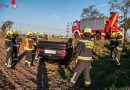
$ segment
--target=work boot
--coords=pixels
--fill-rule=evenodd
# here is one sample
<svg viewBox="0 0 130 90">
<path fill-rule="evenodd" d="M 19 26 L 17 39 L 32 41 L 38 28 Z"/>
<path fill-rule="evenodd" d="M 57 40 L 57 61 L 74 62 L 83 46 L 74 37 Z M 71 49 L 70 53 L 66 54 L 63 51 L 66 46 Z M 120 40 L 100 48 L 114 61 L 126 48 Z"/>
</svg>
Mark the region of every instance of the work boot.
<svg viewBox="0 0 130 90">
<path fill-rule="evenodd" d="M 116 65 L 120 66 L 120 62 L 116 62 L 118 63 Z"/>
<path fill-rule="evenodd" d="M 70 88 L 74 88 L 76 85 L 76 80 L 75 82 L 73 78 L 72 78 L 70 79 L 69 80 L 69 86 Z M 61 67 L 62 69 L 62 66 Z"/>
<path fill-rule="evenodd" d="M 11 68 L 11 65 L 7 65 L 8 68 Z"/>
<path fill-rule="evenodd" d="M 70 82 L 69 85 L 70 88 L 74 88 L 75 87 L 75 83 Z"/>
<path fill-rule="evenodd" d="M 28 62 L 28 67 L 31 67 L 31 62 Z"/>
<path fill-rule="evenodd" d="M 7 66 L 7 63 L 4 64 Z"/>
<path fill-rule="evenodd" d="M 25 67 L 29 66 L 28 65 L 28 61 L 26 59 L 25 63 Z"/>
<path fill-rule="evenodd" d="M 120 63 L 117 57 L 116 60 L 117 64 L 115 64 L 120 66 Z"/>
</svg>

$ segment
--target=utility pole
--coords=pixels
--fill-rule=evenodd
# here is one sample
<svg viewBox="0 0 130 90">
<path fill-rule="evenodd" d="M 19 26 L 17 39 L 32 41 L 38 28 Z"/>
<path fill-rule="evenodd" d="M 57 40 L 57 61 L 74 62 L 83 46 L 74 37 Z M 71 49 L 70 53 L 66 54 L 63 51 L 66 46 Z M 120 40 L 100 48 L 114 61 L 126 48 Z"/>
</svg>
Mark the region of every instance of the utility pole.
<svg viewBox="0 0 130 90">
<path fill-rule="evenodd" d="M 124 27 L 124 38 L 123 43 L 123 47 L 125 47 L 126 43 L 127 30 L 126 24 Z M 125 23 L 126 23 L 128 11 L 128 7 L 127 5 L 124 11 L 124 19 Z"/>
<path fill-rule="evenodd" d="M 67 35 L 66 35 L 69 39 L 70 33 L 70 26 L 71 26 L 68 21 L 67 26 Z"/>
</svg>

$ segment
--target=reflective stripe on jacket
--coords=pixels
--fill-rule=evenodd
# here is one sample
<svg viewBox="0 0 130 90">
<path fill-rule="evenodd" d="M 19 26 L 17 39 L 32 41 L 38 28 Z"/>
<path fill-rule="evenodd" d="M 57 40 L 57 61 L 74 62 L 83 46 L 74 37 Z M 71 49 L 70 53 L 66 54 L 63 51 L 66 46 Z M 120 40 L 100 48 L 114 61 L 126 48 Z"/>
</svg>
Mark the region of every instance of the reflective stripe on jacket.
<svg viewBox="0 0 130 90">
<path fill-rule="evenodd" d="M 91 62 L 92 58 L 93 52 L 94 43 L 90 40 L 88 40 L 84 38 L 85 39 L 79 40 L 79 41 L 77 45 L 78 59 L 79 60 L 85 60 L 89 61 L 90 60 Z"/>
<path fill-rule="evenodd" d="M 78 59 L 83 60 L 92 60 L 92 57 L 90 57 L 78 56 L 77 60 Z"/>
<path fill-rule="evenodd" d="M 5 50 L 8 51 L 12 51 L 13 47 L 13 43 L 12 42 L 11 37 L 6 37 L 5 41 L 5 45 L 3 46 L 5 46 Z"/>
</svg>

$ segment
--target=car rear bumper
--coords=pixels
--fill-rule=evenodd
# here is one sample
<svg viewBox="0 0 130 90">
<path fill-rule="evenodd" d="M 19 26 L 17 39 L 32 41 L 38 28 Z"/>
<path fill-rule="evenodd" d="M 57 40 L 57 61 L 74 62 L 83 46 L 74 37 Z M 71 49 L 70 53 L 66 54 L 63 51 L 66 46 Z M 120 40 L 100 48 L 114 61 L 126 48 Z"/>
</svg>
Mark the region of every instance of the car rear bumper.
<svg viewBox="0 0 130 90">
<path fill-rule="evenodd" d="M 51 54 L 39 53 L 39 56 L 45 58 L 55 60 L 62 60 L 67 59 L 67 56 L 64 56 L 56 54 Z"/>
</svg>

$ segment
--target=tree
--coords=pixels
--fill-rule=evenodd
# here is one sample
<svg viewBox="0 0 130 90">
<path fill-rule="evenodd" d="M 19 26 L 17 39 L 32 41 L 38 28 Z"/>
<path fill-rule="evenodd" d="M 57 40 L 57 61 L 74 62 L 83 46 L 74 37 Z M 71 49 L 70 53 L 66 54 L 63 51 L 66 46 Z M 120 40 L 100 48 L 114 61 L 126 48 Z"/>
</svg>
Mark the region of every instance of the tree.
<svg viewBox="0 0 130 90">
<path fill-rule="evenodd" d="M 123 13 L 123 17 L 124 17 L 122 21 L 123 21 L 122 25 L 120 26 L 123 26 L 124 30 L 124 42 L 126 41 L 126 36 L 128 28 L 126 27 L 127 25 L 127 18 L 128 10 L 130 7 L 130 1 L 128 0 L 110 0 L 112 1 L 108 2 L 111 7 L 110 6 L 110 11 L 117 9 L 121 11 Z M 125 44 L 126 43 L 124 43 L 124 44 Z"/>
<path fill-rule="evenodd" d="M 125 27 L 123 28 L 127 30 L 130 29 L 130 18 L 127 18 L 127 20 L 123 20 L 121 26 L 121 27 Z"/>
<path fill-rule="evenodd" d="M 104 15 L 100 13 L 97 9 L 95 5 L 91 5 L 89 6 L 88 7 L 83 9 L 83 11 L 81 15 L 81 18 L 85 18 L 86 17 L 91 18 L 98 17 L 102 17 Z"/>
<path fill-rule="evenodd" d="M 125 4 L 129 7 L 130 7 L 130 1 L 127 2 L 129 3 Z"/>
<path fill-rule="evenodd" d="M 8 29 L 9 31 L 12 26 L 14 22 L 10 21 L 5 21 L 2 26 L 1 28 L 3 35 Z"/>
</svg>

